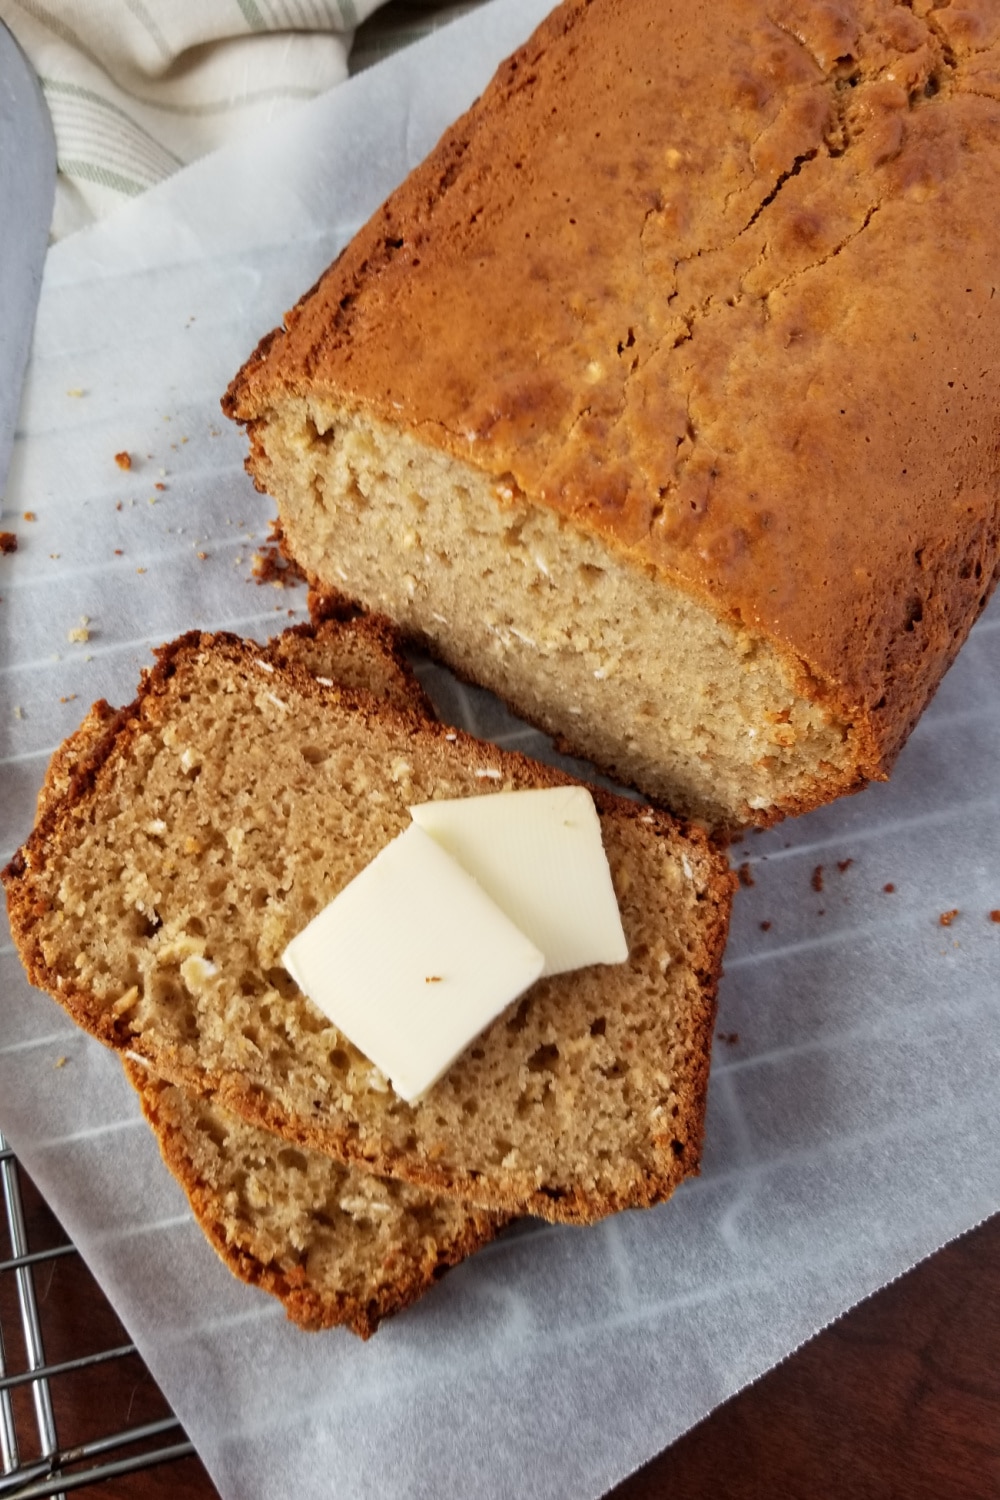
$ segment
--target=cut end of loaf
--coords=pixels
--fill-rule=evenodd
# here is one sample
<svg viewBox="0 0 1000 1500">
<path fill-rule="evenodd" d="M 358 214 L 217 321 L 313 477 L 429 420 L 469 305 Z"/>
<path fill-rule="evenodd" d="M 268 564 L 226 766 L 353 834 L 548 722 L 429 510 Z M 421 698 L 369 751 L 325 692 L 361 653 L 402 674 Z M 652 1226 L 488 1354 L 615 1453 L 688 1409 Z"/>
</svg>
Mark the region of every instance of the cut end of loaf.
<svg viewBox="0 0 1000 1500">
<path fill-rule="evenodd" d="M 607 772 L 688 816 L 723 830 L 768 823 L 858 789 L 880 769 L 863 726 L 851 722 L 801 664 L 738 619 L 721 618 L 688 591 L 610 549 L 547 507 L 536 505 L 508 478 L 491 476 L 370 417 L 290 395 L 252 425 L 250 468 L 259 486 L 277 497 L 285 542 L 313 580 L 387 614 L 456 672 L 493 690 L 522 715 Z"/>
</svg>

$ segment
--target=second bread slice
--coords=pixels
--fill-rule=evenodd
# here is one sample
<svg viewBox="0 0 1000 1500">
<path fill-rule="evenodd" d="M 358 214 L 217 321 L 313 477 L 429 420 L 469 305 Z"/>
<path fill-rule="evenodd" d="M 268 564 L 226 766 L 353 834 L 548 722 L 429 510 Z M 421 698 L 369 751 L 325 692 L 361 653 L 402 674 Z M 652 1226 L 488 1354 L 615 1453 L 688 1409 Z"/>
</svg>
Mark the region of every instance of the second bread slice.
<svg viewBox="0 0 1000 1500">
<path fill-rule="evenodd" d="M 546 979 L 490 1027 L 418 1104 L 408 1104 L 295 986 L 280 963 L 286 943 L 407 825 L 411 803 L 565 783 L 562 774 L 406 712 L 318 683 L 304 668 L 233 637 L 190 635 L 162 650 L 135 703 L 119 716 L 67 797 L 45 815 L 5 873 L 13 932 L 31 978 L 104 1042 L 139 1055 L 159 1075 L 224 1103 L 248 1121 L 338 1158 L 494 1209 L 580 1223 L 663 1199 L 698 1166 L 716 990 L 733 886 L 725 858 L 700 834 L 647 807 L 594 793 L 630 953 L 627 963 Z"/>
<path fill-rule="evenodd" d="M 248 1125 L 210 1098 L 167 1083 L 127 1058 L 124 1070 L 136 1089 L 165 1161 L 185 1191 L 197 1221 L 220 1258 L 238 1278 L 280 1299 L 291 1321 L 310 1332 L 342 1324 L 366 1339 L 384 1318 L 403 1309 L 433 1287 L 444 1272 L 492 1239 L 505 1222 L 503 1217 L 472 1209 L 458 1201 L 334 1162 L 327 1155 L 294 1146 L 270 1132 Z"/>
</svg>

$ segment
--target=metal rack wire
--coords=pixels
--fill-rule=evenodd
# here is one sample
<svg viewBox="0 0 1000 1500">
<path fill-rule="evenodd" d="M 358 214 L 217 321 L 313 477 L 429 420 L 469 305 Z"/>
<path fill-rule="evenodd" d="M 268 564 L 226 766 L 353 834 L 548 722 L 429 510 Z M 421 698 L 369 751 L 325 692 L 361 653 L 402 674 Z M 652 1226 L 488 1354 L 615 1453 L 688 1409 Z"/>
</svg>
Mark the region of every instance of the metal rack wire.
<svg viewBox="0 0 1000 1500">
<path fill-rule="evenodd" d="M 0 1168 L 9 1256 L 0 1262 L 0 1280 L 13 1277 L 19 1327 L 3 1326 L 3 1308 L 11 1299 L 0 1301 L 0 1497 L 4 1500 L 42 1500 L 194 1454 L 194 1450 L 174 1416 L 128 1428 L 62 1449 L 59 1442 L 52 1383 L 75 1372 L 137 1353 L 134 1344 L 123 1344 L 57 1363 L 46 1363 L 34 1274 L 38 1267 L 78 1253 L 69 1241 L 35 1252 L 29 1246 L 16 1158 L 0 1134 Z M 17 1347 L 24 1367 L 13 1372 L 7 1368 L 10 1348 Z M 178 1440 L 151 1447 L 147 1445 L 174 1432 Z M 123 1452 L 143 1444 L 142 1452 Z M 29 1394 L 30 1402 L 17 1398 Z"/>
</svg>

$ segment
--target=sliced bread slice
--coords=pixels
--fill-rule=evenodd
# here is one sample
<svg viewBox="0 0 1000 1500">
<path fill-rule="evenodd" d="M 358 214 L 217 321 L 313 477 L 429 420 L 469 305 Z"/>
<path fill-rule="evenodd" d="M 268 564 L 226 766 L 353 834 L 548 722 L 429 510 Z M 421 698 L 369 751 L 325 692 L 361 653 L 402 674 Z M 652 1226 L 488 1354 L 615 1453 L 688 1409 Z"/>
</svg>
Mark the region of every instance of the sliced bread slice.
<svg viewBox="0 0 1000 1500">
<path fill-rule="evenodd" d="M 315 593 L 310 596 L 311 622 L 291 627 L 270 641 L 262 655 L 281 663 L 297 663 L 322 682 L 361 689 L 386 702 L 434 718 L 434 710 L 407 659 L 400 634 L 385 616 L 361 614 L 335 595 Z M 37 799 L 38 817 L 69 790 L 72 781 L 119 713 L 104 699 L 94 702 L 78 729 L 59 746 L 50 760 Z"/>
<path fill-rule="evenodd" d="M 235 1276 L 279 1298 L 293 1322 L 310 1331 L 343 1324 L 366 1339 L 384 1317 L 403 1309 L 435 1284 L 445 1270 L 493 1237 L 506 1218 L 344 1165 L 249 1125 L 214 1101 L 158 1079 L 128 1056 L 123 1064 L 156 1137 L 165 1162 L 184 1190 L 206 1238 Z M 318 627 L 296 626 L 271 643 L 270 653 L 284 661 L 297 661 L 316 677 L 367 688 L 384 701 L 426 712 L 430 708 L 388 622 L 373 617 L 327 618 Z M 94 704 L 78 730 L 60 747 L 50 763 L 38 800 L 39 816 L 69 791 L 72 781 L 116 715 L 104 700 Z"/>
<path fill-rule="evenodd" d="M 446 1270 L 493 1238 L 506 1219 L 442 1196 L 337 1163 L 322 1153 L 293 1145 L 270 1132 L 245 1123 L 215 1101 L 163 1081 L 129 1058 L 124 1070 L 138 1092 L 145 1115 L 157 1137 L 164 1160 L 185 1191 L 199 1225 L 223 1261 L 238 1278 L 279 1298 L 291 1320 L 310 1332 L 344 1324 L 362 1338 L 370 1337 L 382 1319 L 405 1308 L 431 1288 Z"/>
<path fill-rule="evenodd" d="M 702 834 L 650 808 L 594 790 L 630 953 L 627 963 L 542 980 L 471 1046 L 420 1102 L 409 1105 L 296 987 L 279 961 L 287 942 L 408 823 L 411 803 L 567 783 L 562 773 L 356 692 L 327 686 L 274 650 L 228 636 L 191 634 L 161 650 L 133 705 L 118 715 L 59 803 L 48 810 L 4 873 L 12 928 L 29 976 L 102 1041 L 140 1056 L 163 1078 L 211 1096 L 250 1122 L 334 1157 L 490 1208 L 574 1222 L 661 1200 L 698 1166 L 718 975 L 734 884 L 724 855 Z"/>
</svg>

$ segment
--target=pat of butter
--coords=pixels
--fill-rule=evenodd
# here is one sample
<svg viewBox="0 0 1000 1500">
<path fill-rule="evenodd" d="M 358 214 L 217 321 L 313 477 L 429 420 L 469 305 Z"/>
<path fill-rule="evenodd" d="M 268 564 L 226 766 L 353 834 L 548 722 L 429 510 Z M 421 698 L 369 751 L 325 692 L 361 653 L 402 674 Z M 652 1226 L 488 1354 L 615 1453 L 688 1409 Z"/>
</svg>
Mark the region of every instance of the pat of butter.
<svg viewBox="0 0 1000 1500">
<path fill-rule="evenodd" d="M 431 802 L 409 808 L 413 819 L 474 878 L 507 916 L 545 954 L 544 976 L 597 963 L 621 963 L 629 956 L 593 797 L 584 787 L 568 786 Z"/>
<path fill-rule="evenodd" d="M 396 1092 L 410 1102 L 428 1090 L 475 1037 L 542 973 L 543 955 L 476 883 L 428 834 L 414 824 L 387 846 L 286 948 L 281 961 L 300 988 L 391 1081 Z"/>
</svg>

